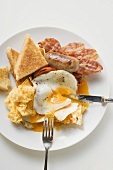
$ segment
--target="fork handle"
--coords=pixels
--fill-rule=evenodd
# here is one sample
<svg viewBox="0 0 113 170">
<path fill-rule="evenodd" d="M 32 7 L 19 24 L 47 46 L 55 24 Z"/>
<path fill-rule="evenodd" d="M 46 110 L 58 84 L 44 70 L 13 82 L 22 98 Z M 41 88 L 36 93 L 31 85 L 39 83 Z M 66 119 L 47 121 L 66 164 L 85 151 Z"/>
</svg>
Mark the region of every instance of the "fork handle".
<svg viewBox="0 0 113 170">
<path fill-rule="evenodd" d="M 47 166 L 48 156 L 48 149 L 46 149 L 45 158 L 44 170 L 47 170 Z"/>
</svg>

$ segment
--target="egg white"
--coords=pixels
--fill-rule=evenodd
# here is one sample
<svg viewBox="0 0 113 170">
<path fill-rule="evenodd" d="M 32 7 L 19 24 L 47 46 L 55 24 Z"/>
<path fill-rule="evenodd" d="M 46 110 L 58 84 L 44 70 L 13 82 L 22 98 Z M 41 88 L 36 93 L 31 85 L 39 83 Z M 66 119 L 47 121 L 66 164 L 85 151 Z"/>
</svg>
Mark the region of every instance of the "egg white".
<svg viewBox="0 0 113 170">
<path fill-rule="evenodd" d="M 60 121 L 62 121 L 70 114 L 77 110 L 78 104 L 76 103 L 70 103 L 72 104 L 67 107 L 61 109 L 55 112 L 55 114 L 54 114 L 56 118 Z"/>
</svg>

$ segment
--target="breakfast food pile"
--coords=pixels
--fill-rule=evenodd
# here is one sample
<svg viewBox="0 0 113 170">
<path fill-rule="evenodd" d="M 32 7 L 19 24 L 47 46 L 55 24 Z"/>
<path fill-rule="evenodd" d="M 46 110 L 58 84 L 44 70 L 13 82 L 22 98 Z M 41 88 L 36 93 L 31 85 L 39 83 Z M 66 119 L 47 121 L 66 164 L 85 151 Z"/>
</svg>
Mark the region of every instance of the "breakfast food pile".
<svg viewBox="0 0 113 170">
<path fill-rule="evenodd" d="M 44 116 L 54 117 L 54 122 L 62 124 L 73 124 L 82 125 L 82 118 L 83 114 L 88 107 L 88 104 L 82 102 L 77 100 L 73 100 L 66 96 L 71 94 L 75 94 L 84 93 L 88 94 L 88 86 L 86 81 L 85 76 L 100 72 L 103 68 L 100 63 L 95 60 L 99 57 L 95 49 L 86 49 L 84 43 L 70 43 L 66 46 L 62 47 L 59 41 L 53 38 L 47 38 L 43 41 L 39 42 L 37 46 L 31 38 L 30 35 L 26 35 L 20 53 L 11 48 L 7 47 L 7 56 L 9 60 L 10 64 L 10 71 L 14 77 L 16 83 L 16 87 L 14 87 L 8 95 L 4 102 L 9 110 L 8 116 L 11 120 L 13 122 L 17 124 L 22 123 L 26 128 L 31 129 L 35 131 L 39 131 L 39 126 L 44 120 Z M 5 85 L 6 92 L 10 83 L 8 77 L 8 72 L 4 81 L 6 81 Z M 2 89 L 3 83 L 0 81 L 0 89 Z M 1 69 L 0 74 L 1 74 Z"/>
</svg>

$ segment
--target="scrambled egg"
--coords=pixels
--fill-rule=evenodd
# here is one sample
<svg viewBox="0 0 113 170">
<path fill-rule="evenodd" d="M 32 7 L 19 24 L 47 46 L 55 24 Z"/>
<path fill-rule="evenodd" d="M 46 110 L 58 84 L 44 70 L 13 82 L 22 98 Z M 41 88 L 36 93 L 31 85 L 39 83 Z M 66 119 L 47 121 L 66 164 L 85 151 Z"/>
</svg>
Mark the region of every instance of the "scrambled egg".
<svg viewBox="0 0 113 170">
<path fill-rule="evenodd" d="M 33 107 L 34 103 L 32 102 L 34 102 L 35 88 L 30 84 L 29 80 L 24 80 L 26 81 L 22 83 L 22 84 L 17 87 L 13 88 L 13 89 L 9 94 L 7 98 L 6 98 L 4 102 L 7 106 L 10 111 L 8 114 L 8 116 L 12 121 L 13 122 L 18 124 L 19 123 L 22 121 L 22 116 L 24 116 L 35 115 L 36 113 L 36 112 Z"/>
</svg>

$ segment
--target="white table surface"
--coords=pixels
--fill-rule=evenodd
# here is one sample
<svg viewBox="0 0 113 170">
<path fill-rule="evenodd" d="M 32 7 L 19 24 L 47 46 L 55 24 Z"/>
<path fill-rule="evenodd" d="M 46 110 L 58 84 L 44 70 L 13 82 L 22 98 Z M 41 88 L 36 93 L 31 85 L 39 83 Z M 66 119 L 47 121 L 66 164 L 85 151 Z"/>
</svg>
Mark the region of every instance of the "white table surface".
<svg viewBox="0 0 113 170">
<path fill-rule="evenodd" d="M 82 37 L 90 43 L 98 52 L 106 65 L 111 86 L 110 87 L 110 97 L 113 97 L 113 74 L 112 76 L 113 70 L 113 32 L 113 1 L 111 0 L 70 0 L 8 0 L 0 0 L 0 45 L 8 38 L 14 34 L 23 30 L 34 27 L 41 26 L 51 26 L 63 28 L 74 32 Z M 57 151 L 53 151 L 49 153 L 49 170 L 77 170 L 113 170 L 113 105 L 109 104 L 107 108 L 106 112 L 102 120 L 96 129 L 86 138 L 77 144 L 65 149 Z M 0 169 L 5 170 L 39 170 L 43 169 L 44 157 L 44 152 L 34 151 L 23 148 L 11 142 L 4 137 L 0 133 Z"/>
</svg>

